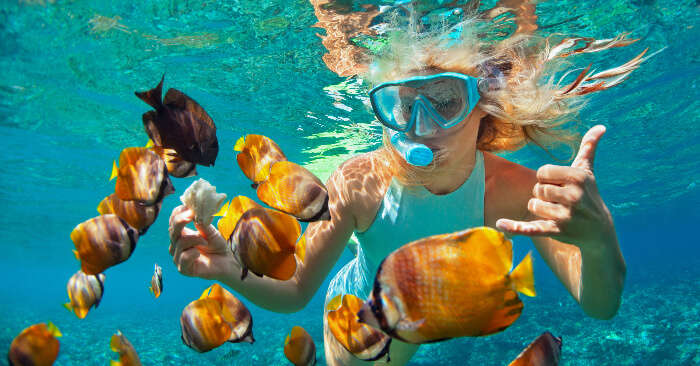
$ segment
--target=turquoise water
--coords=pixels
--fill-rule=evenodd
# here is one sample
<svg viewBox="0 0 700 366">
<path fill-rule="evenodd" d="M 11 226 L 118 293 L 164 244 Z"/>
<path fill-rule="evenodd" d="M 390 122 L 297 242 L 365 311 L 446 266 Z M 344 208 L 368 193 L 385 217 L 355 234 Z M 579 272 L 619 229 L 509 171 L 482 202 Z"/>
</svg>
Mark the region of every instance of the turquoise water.
<svg viewBox="0 0 700 366">
<path fill-rule="evenodd" d="M 165 86 L 181 89 L 205 107 L 217 125 L 221 149 L 215 168 L 198 167 L 199 175 L 230 195 L 254 193 L 236 165 L 232 145 L 244 133 L 262 133 L 277 141 L 291 160 L 302 163 L 324 178 L 347 157 L 379 147 L 379 130 L 363 100 L 362 89 L 329 71 L 320 59 L 325 52 L 313 24 L 317 21 L 309 1 L 187 1 L 183 0 L 103 1 L 2 1 L 0 7 L 0 156 L 2 251 L 0 262 L 0 353 L 6 352 L 12 339 L 28 325 L 51 320 L 64 332 L 56 365 L 104 365 L 113 354 L 109 349 L 109 337 L 119 328 L 132 342 L 145 365 L 254 365 L 285 364 L 282 342 L 293 325 L 302 325 L 315 339 L 319 361 L 323 363 L 321 313 L 326 284 L 303 311 L 293 314 L 274 314 L 246 302 L 254 315 L 256 344 L 230 344 L 200 355 L 180 342 L 179 314 L 210 282 L 179 275 L 168 254 L 167 216 L 179 202 L 178 197 L 195 178 L 173 179 L 177 193 L 165 199 L 159 219 L 141 239 L 130 260 L 106 271 L 106 290 L 101 305 L 81 321 L 63 309 L 66 281 L 78 268 L 69 234 L 75 225 L 96 215 L 96 204 L 114 188 L 108 180 L 112 162 L 123 148 L 146 144 L 140 115 L 148 109 L 132 92 L 153 87 L 165 71 Z M 700 244 L 694 231 L 700 218 L 700 118 L 700 5 L 695 1 L 547 1 L 538 5 L 538 22 L 546 33 L 558 32 L 605 38 L 626 30 L 641 41 L 623 50 L 579 59 L 582 65 L 595 59 L 613 67 L 645 49 L 669 48 L 640 67 L 625 84 L 592 97 L 581 117 L 581 130 L 600 122 L 609 127 L 595 157 L 598 186 L 614 217 L 629 271 L 619 314 L 609 322 L 587 318 L 539 258 L 535 257 L 538 297 L 526 300 L 522 317 L 505 332 L 489 337 L 462 339 L 422 347 L 411 364 L 507 364 L 528 342 L 547 329 L 563 338 L 563 365 L 700 365 L 700 285 Z M 533 147 L 507 156 L 533 169 L 552 160 Z M 157 301 L 148 291 L 154 261 L 164 268 L 164 293 Z M 516 257 L 533 248 L 527 240 L 515 240 Z M 334 271 L 351 258 L 346 251 Z"/>
</svg>

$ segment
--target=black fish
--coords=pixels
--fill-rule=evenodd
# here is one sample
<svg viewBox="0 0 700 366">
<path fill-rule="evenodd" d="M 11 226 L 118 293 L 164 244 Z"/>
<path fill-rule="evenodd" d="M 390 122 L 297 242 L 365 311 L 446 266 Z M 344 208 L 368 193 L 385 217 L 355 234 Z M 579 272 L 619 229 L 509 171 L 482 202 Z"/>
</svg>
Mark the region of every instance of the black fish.
<svg viewBox="0 0 700 366">
<path fill-rule="evenodd" d="M 153 89 L 143 92 L 134 92 L 137 96 L 156 110 L 143 113 L 143 123 L 147 133 L 156 146 L 174 149 L 183 160 L 206 166 L 213 166 L 218 152 L 218 141 L 216 135 L 216 127 L 212 119 L 198 103 L 180 91 L 172 88 L 167 91 L 165 98 L 161 100 L 164 75 L 159 84 Z"/>
</svg>

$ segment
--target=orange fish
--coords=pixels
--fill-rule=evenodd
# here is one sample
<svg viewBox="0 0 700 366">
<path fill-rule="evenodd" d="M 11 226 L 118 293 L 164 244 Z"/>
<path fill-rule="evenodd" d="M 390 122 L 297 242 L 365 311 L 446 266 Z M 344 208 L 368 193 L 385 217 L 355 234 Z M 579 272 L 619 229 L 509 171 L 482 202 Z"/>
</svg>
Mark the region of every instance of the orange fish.
<svg viewBox="0 0 700 366">
<path fill-rule="evenodd" d="M 312 338 L 305 329 L 299 326 L 292 327 L 292 329 L 290 334 L 286 337 L 284 345 L 284 353 L 288 360 L 296 366 L 312 366 L 316 364 L 315 345 Z"/>
<path fill-rule="evenodd" d="M 142 365 L 139 357 L 130 341 L 118 330 L 117 333 L 112 336 L 110 342 L 110 347 L 113 352 L 117 352 L 119 355 L 119 361 L 110 360 L 110 366 L 140 366 Z"/>
<path fill-rule="evenodd" d="M 73 252 L 81 262 L 81 269 L 85 274 L 96 275 L 110 267 L 122 262 L 129 258 L 135 248 L 139 236 L 136 230 L 125 221 L 114 214 L 106 214 L 91 219 L 77 225 L 71 233 L 71 238 L 77 250 Z"/>
<path fill-rule="evenodd" d="M 157 202 L 152 205 L 145 205 L 136 201 L 127 201 L 119 199 L 117 195 L 114 193 L 102 199 L 96 210 L 102 215 L 109 214 L 114 214 L 125 220 L 129 225 L 138 230 L 139 235 L 143 235 L 156 219 L 163 202 Z"/>
<path fill-rule="evenodd" d="M 159 265 L 155 264 L 154 272 L 151 281 L 151 285 L 148 289 L 154 294 L 155 298 L 158 298 L 162 292 L 163 286 L 162 273 L 162 269 Z"/>
<path fill-rule="evenodd" d="M 292 215 L 305 222 L 324 220 L 328 220 L 330 216 L 328 205 L 328 193 L 326 188 L 320 180 L 308 170 L 294 163 L 287 161 L 282 161 L 271 164 L 269 176 L 257 187 L 257 194 L 259 199 L 271 207 Z"/>
<path fill-rule="evenodd" d="M 261 135 L 250 134 L 239 138 L 234 147 L 234 151 L 239 152 L 236 157 L 239 166 L 243 172 L 253 183 L 254 189 L 260 183 L 266 179 L 269 174 L 271 164 L 278 162 L 287 160 L 280 148 L 273 140 Z"/>
<path fill-rule="evenodd" d="M 129 201 L 134 200 L 146 205 L 152 205 L 160 201 L 166 196 L 174 192 L 174 188 L 167 174 L 167 169 L 165 164 L 159 156 L 148 148 L 142 147 L 132 147 L 124 149 L 120 154 L 119 165 L 114 162 L 111 179 L 117 177 L 115 188 L 115 192 L 119 199 Z"/>
<path fill-rule="evenodd" d="M 218 142 L 216 134 L 216 127 L 212 119 L 202 107 L 194 100 L 180 91 L 172 88 L 167 91 L 163 100 L 162 95 L 163 77 L 159 84 L 153 89 L 143 92 L 135 92 L 135 95 L 155 109 L 144 114 L 142 118 L 146 132 L 155 145 L 175 150 L 182 159 L 193 163 L 208 166 L 213 166 L 218 154 Z"/>
<path fill-rule="evenodd" d="M 519 356 L 507 366 L 557 366 L 559 363 L 561 352 L 562 338 L 553 336 L 550 332 L 545 332 L 523 350 Z"/>
<path fill-rule="evenodd" d="M 67 289 L 70 301 L 63 305 L 70 311 L 74 312 L 77 317 L 81 319 L 85 318 L 90 308 L 93 307 L 97 308 L 100 302 L 104 292 L 104 285 L 105 275 L 101 273 L 96 275 L 88 275 L 79 270 L 68 280 Z"/>
<path fill-rule="evenodd" d="M 512 261 L 512 243 L 501 233 L 491 228 L 481 227 L 449 234 L 435 235 L 406 244 L 387 256 L 378 269 L 370 298 L 358 315 L 363 322 L 381 329 L 391 336 L 406 342 L 417 344 L 438 341 L 456 337 L 488 335 L 502 331 L 515 321 L 524 307 L 516 292 L 521 292 L 529 296 L 535 296 L 532 262 L 530 253 L 511 273 Z"/>
<path fill-rule="evenodd" d="M 47 324 L 41 323 L 33 325 L 23 330 L 11 343 L 8 355 L 9 366 L 48 366 L 53 365 L 58 355 L 60 343 L 56 338 L 63 336 L 56 326 L 50 322 Z"/>
<path fill-rule="evenodd" d="M 171 176 L 179 178 L 183 178 L 197 175 L 196 164 L 183 159 L 179 156 L 175 150 L 158 146 L 152 146 L 151 149 L 165 162 L 168 174 Z"/>
<path fill-rule="evenodd" d="M 218 230 L 224 239 L 229 240 L 235 227 L 243 213 L 252 208 L 262 208 L 262 206 L 249 198 L 244 196 L 235 196 L 230 202 L 223 205 L 218 213 L 213 216 L 223 216 L 217 223 Z"/>
<path fill-rule="evenodd" d="M 389 363 L 389 349 L 391 341 L 390 337 L 382 332 L 365 324 L 358 322 L 357 314 L 360 310 L 364 302 L 356 296 L 349 294 L 335 296 L 326 306 L 328 327 L 338 342 L 348 351 L 360 360 L 369 361 L 382 360 Z"/>
<path fill-rule="evenodd" d="M 184 308 L 180 320 L 183 344 L 199 352 L 206 352 L 220 346 L 226 342 L 236 343 L 241 342 L 253 343 L 252 324 L 252 318 L 247 308 L 233 295 L 218 284 L 214 284 L 205 290 L 199 299 L 192 302 Z"/>
<path fill-rule="evenodd" d="M 260 207 L 247 210 L 240 218 L 229 240 L 234 256 L 242 268 L 241 280 L 246 277 L 248 270 L 261 277 L 266 276 L 280 280 L 289 280 L 296 271 L 295 245 L 300 235 L 301 228 L 298 222 L 294 217 L 275 210 Z"/>
</svg>

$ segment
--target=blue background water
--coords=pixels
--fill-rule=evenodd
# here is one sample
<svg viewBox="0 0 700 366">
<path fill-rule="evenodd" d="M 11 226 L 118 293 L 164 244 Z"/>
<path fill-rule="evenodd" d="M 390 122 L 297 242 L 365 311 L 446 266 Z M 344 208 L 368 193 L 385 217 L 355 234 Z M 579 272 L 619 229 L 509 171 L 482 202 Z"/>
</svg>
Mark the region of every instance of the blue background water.
<svg viewBox="0 0 700 366">
<path fill-rule="evenodd" d="M 210 282 L 180 276 L 168 256 L 167 219 L 179 196 L 194 179 L 173 179 L 178 193 L 166 198 L 161 214 L 128 261 L 106 271 L 106 291 L 101 305 L 81 321 L 60 306 L 67 298 L 65 283 L 78 268 L 69 234 L 75 225 L 96 215 L 96 204 L 114 189 L 108 179 L 112 162 L 123 148 L 146 144 L 140 115 L 148 109 L 132 92 L 153 87 L 165 71 L 165 87 L 178 87 L 205 107 L 216 122 L 221 149 L 215 168 L 198 168 L 200 175 L 230 195 L 253 193 L 234 161 L 233 142 L 244 133 L 262 133 L 278 142 L 291 160 L 305 164 L 324 178 L 346 157 L 378 147 L 379 137 L 361 90 L 330 72 L 321 61 L 323 52 L 312 7 L 307 1 L 222 1 L 146 0 L 138 1 L 0 1 L 0 173 L 0 219 L 2 246 L 0 265 L 0 353 L 6 352 L 13 337 L 30 324 L 52 320 L 64 333 L 57 365 L 104 365 L 113 354 L 109 349 L 109 337 L 119 328 L 131 340 L 145 365 L 180 365 L 285 364 L 281 343 L 293 324 L 305 327 L 316 341 L 318 358 L 323 363 L 321 313 L 325 285 L 304 311 L 289 315 L 271 313 L 248 303 L 255 320 L 255 344 L 225 345 L 207 354 L 198 354 L 180 343 L 179 314 Z M 563 365 L 657 365 L 700 364 L 699 243 L 695 231 L 700 220 L 699 78 L 700 74 L 700 11 L 697 1 L 544 1 L 538 8 L 540 26 L 581 15 L 575 20 L 545 30 L 604 38 L 627 30 L 641 41 L 617 52 L 580 58 L 581 65 L 594 60 L 604 67 L 618 65 L 647 47 L 666 50 L 642 66 L 624 85 L 593 97 L 582 114 L 580 131 L 599 122 L 609 127 L 596 156 L 596 176 L 602 194 L 614 216 L 629 271 L 621 309 L 612 321 L 588 319 L 542 262 L 536 256 L 537 297 L 526 299 L 522 317 L 505 332 L 489 337 L 462 339 L 422 347 L 412 364 L 506 364 L 545 329 L 564 337 Z M 533 169 L 552 161 L 532 147 L 507 156 Z M 164 268 L 164 294 L 156 301 L 147 290 L 155 261 Z M 110 28 L 94 21 L 98 15 L 118 19 L 123 28 Z M 515 240 L 516 258 L 533 248 L 527 240 Z M 345 252 L 336 271 L 350 256 Z"/>
</svg>

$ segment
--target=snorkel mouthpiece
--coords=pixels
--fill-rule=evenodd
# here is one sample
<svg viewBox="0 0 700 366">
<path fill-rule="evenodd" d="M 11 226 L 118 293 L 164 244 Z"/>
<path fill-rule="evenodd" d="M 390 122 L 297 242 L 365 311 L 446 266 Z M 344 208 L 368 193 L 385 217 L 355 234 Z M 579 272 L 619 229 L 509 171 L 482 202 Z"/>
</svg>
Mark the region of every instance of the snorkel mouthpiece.
<svg viewBox="0 0 700 366">
<path fill-rule="evenodd" d="M 426 166 L 430 164 L 434 158 L 432 150 L 425 145 L 416 142 L 406 138 L 405 134 L 390 130 L 390 140 L 392 144 L 405 160 L 410 164 L 416 166 Z"/>
</svg>

